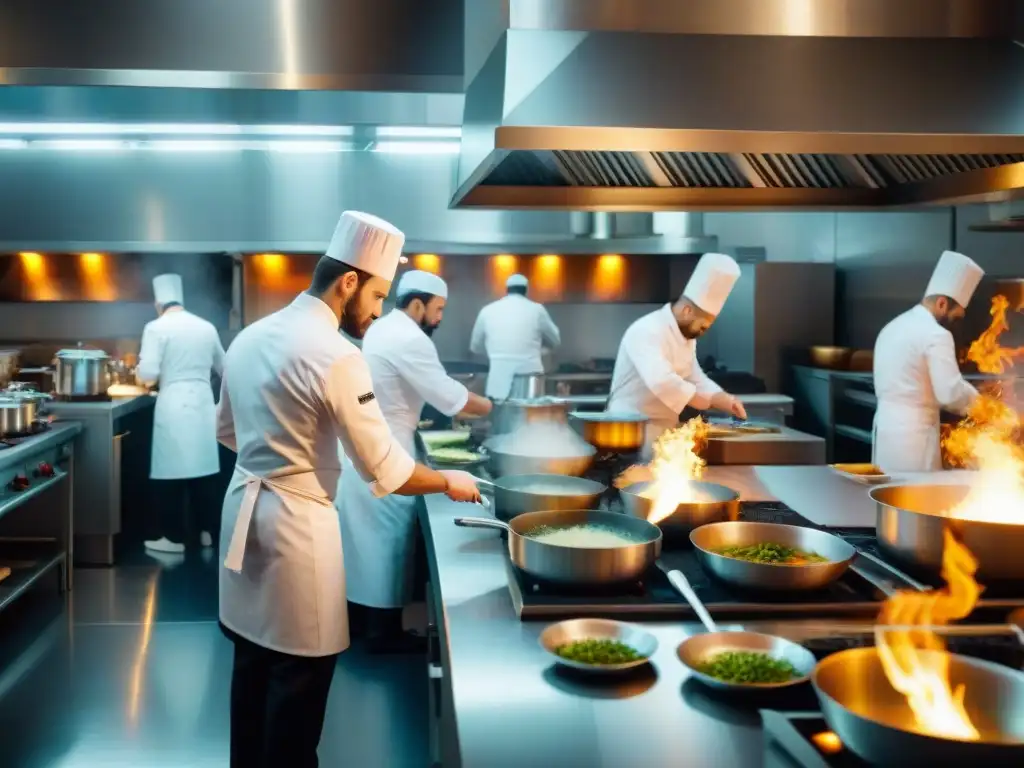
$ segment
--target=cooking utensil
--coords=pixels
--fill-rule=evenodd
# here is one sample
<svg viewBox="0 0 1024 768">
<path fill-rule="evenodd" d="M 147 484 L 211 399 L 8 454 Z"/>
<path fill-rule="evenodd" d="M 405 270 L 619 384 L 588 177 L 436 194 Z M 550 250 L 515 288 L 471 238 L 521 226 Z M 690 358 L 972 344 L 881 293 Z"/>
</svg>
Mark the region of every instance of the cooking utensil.
<svg viewBox="0 0 1024 768">
<path fill-rule="evenodd" d="M 496 477 L 531 474 L 550 474 L 576 476 L 584 474 L 594 461 L 597 449 L 587 444 L 582 444 L 579 449 L 579 455 L 571 456 L 552 456 L 521 454 L 506 452 L 498 448 L 502 443 L 494 438 L 490 438 L 483 443 L 489 455 L 488 466 L 490 473 Z"/>
<path fill-rule="evenodd" d="M 835 473 L 844 478 L 863 485 L 876 485 L 890 482 L 891 477 L 883 472 L 879 467 L 869 463 L 840 463 L 828 465 Z"/>
<path fill-rule="evenodd" d="M 493 482 L 475 477 L 481 492 L 490 492 L 494 497 L 495 518 L 506 522 L 523 513 L 546 510 L 554 511 L 595 508 L 601 496 L 608 489 L 602 483 L 579 477 L 552 474 L 506 475 Z"/>
<path fill-rule="evenodd" d="M 876 503 L 876 538 L 881 548 L 905 564 L 933 574 L 940 574 L 944 544 L 943 531 L 947 526 L 978 560 L 979 568 L 976 578 L 981 582 L 1024 579 L 1024 524 L 996 523 L 946 517 L 942 514 L 958 505 L 971 490 L 968 485 L 914 485 L 892 484 L 872 488 L 868 494 Z"/>
<path fill-rule="evenodd" d="M 550 625 L 540 634 L 539 641 L 540 645 L 558 664 L 593 673 L 612 673 L 635 668 L 647 664 L 658 648 L 658 643 L 655 636 L 638 625 L 611 620 L 582 618 L 566 620 Z M 577 661 L 560 656 L 557 651 L 561 646 L 578 641 L 597 639 L 611 640 L 622 643 L 632 648 L 644 658 L 617 664 L 594 665 Z"/>
<path fill-rule="evenodd" d="M 718 484 L 699 481 L 692 481 L 693 494 L 701 500 L 678 504 L 672 514 L 657 524 L 665 531 L 676 534 L 688 534 L 693 530 L 706 524 L 738 519 L 740 494 L 732 489 Z M 654 500 L 641 495 L 651 486 L 651 482 L 640 482 L 620 489 L 620 497 L 628 514 L 647 521 L 654 506 Z"/>
<path fill-rule="evenodd" d="M 574 586 L 604 586 L 636 581 L 656 561 L 661 549 L 661 531 L 650 523 L 616 513 L 591 510 L 534 511 L 519 515 L 507 523 L 491 518 L 455 518 L 455 524 L 464 527 L 494 528 L 508 532 L 508 549 L 511 563 L 530 576 L 544 582 Z M 582 548 L 548 543 L 527 536 L 530 532 L 543 527 L 565 527 L 588 524 L 609 528 L 637 542 L 606 548 Z"/>
<path fill-rule="evenodd" d="M 544 374 L 514 374 L 512 380 L 508 399 L 527 399 L 543 397 L 546 393 L 546 378 Z"/>
<path fill-rule="evenodd" d="M 566 423 L 569 406 L 566 401 L 551 397 L 539 397 L 535 398 L 512 398 L 496 403 L 491 414 L 491 432 L 496 435 L 509 433 L 526 424 L 539 422 L 548 423 Z"/>
<path fill-rule="evenodd" d="M 905 697 L 894 689 L 885 674 L 876 647 L 843 650 L 827 656 L 816 665 L 811 678 L 825 720 L 847 748 L 872 765 L 890 766 L 985 765 L 1024 765 L 1024 673 L 998 664 L 941 651 L 919 651 L 927 655 L 940 654 L 948 657 L 950 682 L 954 690 L 963 685 L 965 692 L 965 709 L 981 736 L 981 740 L 964 740 L 934 736 L 923 732 L 917 725 Z"/>
<path fill-rule="evenodd" d="M 55 359 L 54 390 L 57 395 L 68 397 L 92 396 L 105 394 L 111 382 L 110 363 L 109 355 L 102 350 L 80 348 L 74 349 L 59 350 Z"/>
<path fill-rule="evenodd" d="M 641 414 L 622 412 L 595 412 L 573 411 L 570 415 L 570 422 L 577 428 L 584 440 L 599 451 L 609 453 L 626 453 L 638 451 L 644 445 L 646 425 L 650 419 Z"/>
<path fill-rule="evenodd" d="M 852 349 L 844 347 L 824 346 L 814 346 L 809 349 L 811 362 L 814 367 L 824 368 L 838 370 L 844 370 L 849 367 L 849 363 L 853 353 Z"/>
<path fill-rule="evenodd" d="M 857 549 L 842 539 L 825 531 L 801 526 L 743 521 L 734 521 L 704 525 L 691 532 L 690 540 L 703 567 L 718 578 L 737 587 L 779 591 L 803 591 L 823 588 L 843 575 L 857 556 Z M 731 546 L 748 546 L 768 542 L 778 544 L 827 557 L 828 562 L 797 565 L 788 565 L 754 562 L 730 557 L 714 552 L 719 548 Z"/>
<path fill-rule="evenodd" d="M 27 434 L 32 431 L 37 415 L 37 401 L 29 398 L 20 398 L 8 395 L 0 398 L 0 436 L 11 436 Z"/>
<path fill-rule="evenodd" d="M 732 418 L 728 419 L 713 419 L 709 421 L 709 438 L 739 436 L 749 434 L 760 434 L 781 433 L 781 426 L 771 422 L 766 422 Z M 725 435 L 715 431 L 715 427 L 729 430 Z"/>
<path fill-rule="evenodd" d="M 720 631 L 684 575 L 678 569 L 666 573 L 670 583 L 682 594 L 701 621 L 708 633 L 690 636 L 677 647 L 677 656 L 699 681 L 711 687 L 725 690 L 742 691 L 784 688 L 806 682 L 815 666 L 816 660 L 812 653 L 798 644 L 784 638 L 759 633 L 743 631 Z M 773 659 L 787 661 L 797 672 L 799 676 L 783 683 L 739 683 L 722 680 L 701 672 L 702 667 L 717 656 L 729 651 L 745 651 L 765 654 Z"/>
</svg>

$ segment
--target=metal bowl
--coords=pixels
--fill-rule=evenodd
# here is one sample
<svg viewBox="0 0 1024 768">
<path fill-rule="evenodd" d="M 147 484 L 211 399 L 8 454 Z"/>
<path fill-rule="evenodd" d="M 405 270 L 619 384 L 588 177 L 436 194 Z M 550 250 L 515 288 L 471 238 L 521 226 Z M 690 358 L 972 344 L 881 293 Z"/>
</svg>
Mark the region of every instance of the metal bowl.
<svg viewBox="0 0 1024 768">
<path fill-rule="evenodd" d="M 800 591 L 820 589 L 839 578 L 848 568 L 857 555 L 857 550 L 846 541 L 825 531 L 805 527 L 770 523 L 736 521 L 705 525 L 693 531 L 689 536 L 702 565 L 718 578 L 735 586 L 752 589 L 783 591 Z M 828 562 L 803 565 L 788 565 L 752 562 L 717 554 L 711 550 L 727 546 L 747 546 L 765 542 L 775 543 L 815 553 L 828 558 Z"/>
<path fill-rule="evenodd" d="M 737 519 L 739 515 L 739 504 L 740 494 L 731 488 L 713 483 L 696 481 L 692 483 L 706 500 L 698 502 L 679 504 L 670 516 L 657 524 L 664 530 L 676 533 L 687 533 L 705 524 Z M 654 502 L 642 495 L 651 483 L 641 481 L 620 489 L 620 496 L 627 513 L 635 517 L 647 520 L 653 508 Z"/>
<path fill-rule="evenodd" d="M 558 664 L 593 673 L 612 673 L 634 668 L 647 664 L 658 648 L 658 643 L 655 636 L 638 625 L 611 620 L 582 618 L 563 621 L 550 625 L 540 634 L 539 641 L 540 645 Z M 612 665 L 591 665 L 567 659 L 558 655 L 557 648 L 568 643 L 587 639 L 605 639 L 618 641 L 630 646 L 644 657 L 635 661 Z"/>
<path fill-rule="evenodd" d="M 965 709 L 982 736 L 975 741 L 938 737 L 923 732 L 918 726 L 904 696 L 893 688 L 886 676 L 876 647 L 845 650 L 828 656 L 816 665 L 811 680 L 827 723 L 851 751 L 872 765 L 890 766 L 983 765 L 1024 765 L 1024 673 L 990 662 L 940 651 L 923 651 L 948 656 L 950 684 L 954 687 L 965 686 Z"/>
<path fill-rule="evenodd" d="M 801 645 L 784 638 L 752 632 L 741 631 L 733 632 L 724 631 L 695 635 L 686 639 L 677 648 L 678 658 L 700 682 L 714 688 L 736 691 L 767 690 L 785 688 L 806 682 L 815 668 L 816 660 L 813 654 Z M 766 683 L 756 684 L 728 682 L 707 675 L 700 671 L 702 665 L 721 653 L 730 651 L 744 651 L 764 653 L 774 659 L 788 661 L 798 672 L 799 676 L 783 683 Z"/>
</svg>

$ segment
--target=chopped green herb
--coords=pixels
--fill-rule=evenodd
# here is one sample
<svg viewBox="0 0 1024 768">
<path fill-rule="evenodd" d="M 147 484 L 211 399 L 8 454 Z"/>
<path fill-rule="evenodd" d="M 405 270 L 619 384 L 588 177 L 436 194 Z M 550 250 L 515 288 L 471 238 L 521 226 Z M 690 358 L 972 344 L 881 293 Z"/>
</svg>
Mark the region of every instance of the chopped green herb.
<svg viewBox="0 0 1024 768">
<path fill-rule="evenodd" d="M 555 651 L 560 657 L 577 662 L 596 666 L 622 664 L 646 658 L 630 646 L 614 640 L 606 639 L 588 639 L 568 643 L 558 647 Z"/>
<path fill-rule="evenodd" d="M 737 559 L 760 563 L 783 565 L 802 565 L 828 562 L 827 558 L 812 552 L 808 552 L 778 544 L 767 542 L 744 546 L 729 546 L 717 548 L 711 551 L 717 554 Z"/>
<path fill-rule="evenodd" d="M 725 682 L 745 684 L 762 684 L 785 683 L 801 675 L 788 661 L 774 658 L 764 653 L 745 651 L 727 651 L 719 654 L 701 664 L 697 669 L 702 673 Z"/>
</svg>

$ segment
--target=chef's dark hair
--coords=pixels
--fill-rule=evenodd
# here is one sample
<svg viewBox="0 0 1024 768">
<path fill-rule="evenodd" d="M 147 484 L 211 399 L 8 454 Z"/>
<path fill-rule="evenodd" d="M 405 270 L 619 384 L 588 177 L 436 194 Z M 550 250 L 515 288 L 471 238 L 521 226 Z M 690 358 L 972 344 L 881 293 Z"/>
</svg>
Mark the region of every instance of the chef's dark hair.
<svg viewBox="0 0 1024 768">
<path fill-rule="evenodd" d="M 925 301 L 932 303 L 936 302 L 940 298 L 945 298 L 948 304 L 952 307 L 958 307 L 963 309 L 964 307 L 951 297 L 944 294 L 932 294 L 925 297 Z"/>
<path fill-rule="evenodd" d="M 320 258 L 314 269 L 309 292 L 318 295 L 323 295 L 333 283 L 347 273 L 356 272 L 358 279 L 358 288 L 362 286 L 371 276 L 368 272 L 352 266 L 344 262 L 325 256 Z"/>
<path fill-rule="evenodd" d="M 434 296 L 432 293 L 411 291 L 402 295 L 397 300 L 397 307 L 404 310 L 409 307 L 413 301 L 418 299 L 426 306 Z"/>
<path fill-rule="evenodd" d="M 160 305 L 163 311 L 173 307 L 181 307 L 183 303 L 176 301 L 170 301 Z"/>
<path fill-rule="evenodd" d="M 527 286 L 517 285 L 512 286 L 507 286 L 507 294 L 514 294 L 524 296 L 527 294 Z"/>
</svg>

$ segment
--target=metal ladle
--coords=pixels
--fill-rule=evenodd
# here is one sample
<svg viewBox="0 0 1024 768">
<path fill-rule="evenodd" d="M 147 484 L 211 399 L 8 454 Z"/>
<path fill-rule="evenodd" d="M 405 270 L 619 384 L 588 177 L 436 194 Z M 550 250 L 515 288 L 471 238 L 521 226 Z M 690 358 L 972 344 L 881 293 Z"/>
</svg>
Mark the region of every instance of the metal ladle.
<svg viewBox="0 0 1024 768">
<path fill-rule="evenodd" d="M 746 631 L 721 631 L 681 571 L 673 570 L 666 573 L 670 583 L 682 594 L 703 624 L 707 632 L 689 637 L 678 646 L 677 653 L 680 660 L 699 681 L 711 687 L 726 690 L 740 691 L 776 689 L 803 683 L 808 680 L 816 664 L 816 659 L 810 651 L 791 640 L 771 635 Z M 787 661 L 797 671 L 798 676 L 782 683 L 740 683 L 724 681 L 701 672 L 704 663 L 729 650 L 762 653 L 774 659 Z"/>
</svg>

